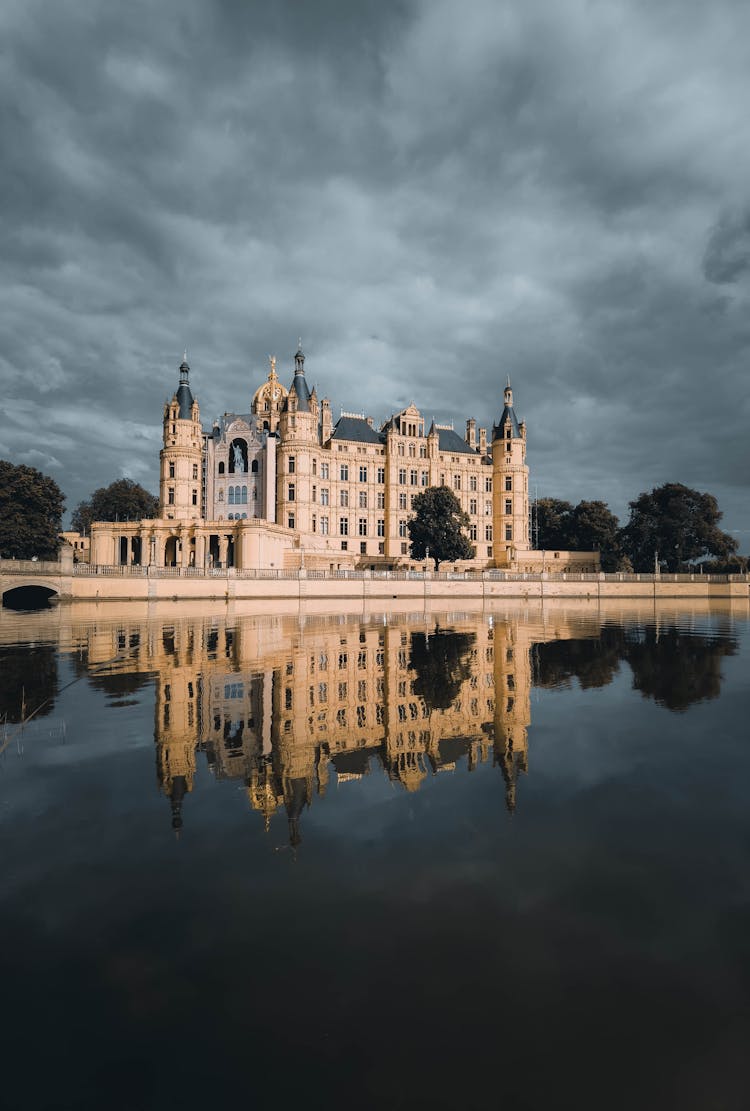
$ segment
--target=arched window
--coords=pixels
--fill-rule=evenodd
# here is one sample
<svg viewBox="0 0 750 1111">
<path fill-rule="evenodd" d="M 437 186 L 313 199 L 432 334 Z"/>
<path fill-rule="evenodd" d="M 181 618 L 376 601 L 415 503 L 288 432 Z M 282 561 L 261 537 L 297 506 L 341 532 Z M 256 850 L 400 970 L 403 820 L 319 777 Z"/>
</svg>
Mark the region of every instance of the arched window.
<svg viewBox="0 0 750 1111">
<path fill-rule="evenodd" d="M 235 504 L 241 504 L 241 487 L 237 485 L 234 489 L 235 493 Z"/>
<path fill-rule="evenodd" d="M 233 513 L 229 513 L 228 515 L 228 519 L 231 520 L 235 519 L 234 518 L 234 514 Z"/>
<path fill-rule="evenodd" d="M 268 421 L 264 421 L 263 426 L 263 430 L 268 432 L 269 430 L 270 432 L 270 426 Z"/>
<path fill-rule="evenodd" d="M 256 474 L 258 473 L 259 467 L 258 460 L 253 458 L 251 466 L 251 473 Z"/>
<path fill-rule="evenodd" d="M 228 504 L 234 504 L 234 487 L 229 485 L 228 490 Z"/>
<path fill-rule="evenodd" d="M 223 475 L 225 472 L 225 464 L 222 460 L 218 465 L 218 471 L 219 475 Z"/>
<path fill-rule="evenodd" d="M 243 521 L 245 519 L 247 519 L 247 513 L 242 513 L 241 517 L 242 517 Z"/>
<path fill-rule="evenodd" d="M 247 504 L 248 500 L 248 491 L 247 486 L 243 486 L 241 496 L 241 504 Z"/>
</svg>

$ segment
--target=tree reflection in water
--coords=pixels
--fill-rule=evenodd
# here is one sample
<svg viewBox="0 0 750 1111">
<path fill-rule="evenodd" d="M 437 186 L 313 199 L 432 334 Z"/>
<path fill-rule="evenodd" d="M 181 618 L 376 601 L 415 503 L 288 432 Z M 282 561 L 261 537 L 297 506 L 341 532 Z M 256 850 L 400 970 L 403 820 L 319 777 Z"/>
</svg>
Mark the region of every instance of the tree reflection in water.
<svg viewBox="0 0 750 1111">
<path fill-rule="evenodd" d="M 476 634 L 447 631 L 437 626 L 433 633 L 413 632 L 411 636 L 410 668 L 416 673 L 413 683 L 413 692 L 422 698 L 428 710 L 447 709 L 452 706 L 459 694 L 461 687 L 471 676 L 471 650 L 476 640 Z"/>
<path fill-rule="evenodd" d="M 0 646 L 0 722 L 18 723 L 33 713 L 37 717 L 46 716 L 52 711 L 58 688 L 57 645 L 39 644 L 28 646 Z"/>
<path fill-rule="evenodd" d="M 621 659 L 631 667 L 634 688 L 671 711 L 684 712 L 693 703 L 718 698 L 721 687 L 721 660 L 737 652 L 737 639 L 696 633 L 673 626 L 665 628 L 647 626 L 641 629 L 605 626 L 598 639 L 556 641 L 537 644 L 534 648 L 536 685 L 547 688 L 569 687 L 574 677 L 583 689 L 602 687 L 610 683 L 619 669 Z"/>
</svg>

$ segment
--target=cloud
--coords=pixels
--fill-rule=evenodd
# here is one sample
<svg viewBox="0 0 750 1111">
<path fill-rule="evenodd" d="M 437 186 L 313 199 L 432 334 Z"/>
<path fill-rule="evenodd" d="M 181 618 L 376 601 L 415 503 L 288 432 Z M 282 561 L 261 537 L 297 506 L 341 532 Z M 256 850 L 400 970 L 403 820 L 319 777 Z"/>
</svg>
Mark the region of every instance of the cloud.
<svg viewBox="0 0 750 1111">
<path fill-rule="evenodd" d="M 7 63 L 0 74 L 0 132 L 4 153 L 0 254 L 4 315 L 0 330 L 0 377 L 6 396 L 34 411 L 0 437 L 17 453 L 36 437 L 54 444 L 57 477 L 73 504 L 126 469 L 155 489 L 162 402 L 172 391 L 185 345 L 205 423 L 226 409 L 245 410 L 273 352 L 289 378 L 294 344 L 303 335 L 309 376 L 334 405 L 384 418 L 412 397 L 429 417 L 492 426 L 507 372 L 528 425 L 532 481 L 545 493 L 571 498 L 604 497 L 622 514 L 629 499 L 663 480 L 683 481 L 717 493 L 731 528 L 747 520 L 746 370 L 750 337 L 747 284 L 750 139 L 747 116 L 750 11 L 744 3 L 546 2 L 516 4 L 479 0 L 466 12 L 446 0 L 349 4 L 331 0 L 311 5 L 179 0 L 121 6 L 28 0 L 4 5 L 0 18 Z"/>
</svg>

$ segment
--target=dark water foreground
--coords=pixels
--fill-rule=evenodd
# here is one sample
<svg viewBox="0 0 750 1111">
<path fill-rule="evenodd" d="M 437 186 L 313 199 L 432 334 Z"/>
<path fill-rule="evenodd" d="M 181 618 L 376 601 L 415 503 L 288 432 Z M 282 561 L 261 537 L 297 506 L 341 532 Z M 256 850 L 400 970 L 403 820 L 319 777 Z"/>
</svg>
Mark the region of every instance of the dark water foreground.
<svg viewBox="0 0 750 1111">
<path fill-rule="evenodd" d="M 0 613 L 0 911 L 3 1036 L 0 1105 L 5 1108 L 393 1108 L 746 1108 L 750 1017 L 750 648 L 747 613 L 712 610 L 604 618 L 572 609 L 359 619 L 183 616 L 170 609 L 147 621 L 68 607 L 41 615 Z"/>
</svg>

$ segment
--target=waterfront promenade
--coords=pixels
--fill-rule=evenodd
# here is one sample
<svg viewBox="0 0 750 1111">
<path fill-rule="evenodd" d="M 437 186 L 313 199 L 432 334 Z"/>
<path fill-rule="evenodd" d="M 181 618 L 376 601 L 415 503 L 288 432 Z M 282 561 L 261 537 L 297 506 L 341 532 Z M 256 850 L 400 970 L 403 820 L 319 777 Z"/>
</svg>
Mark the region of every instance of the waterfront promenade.
<svg viewBox="0 0 750 1111">
<path fill-rule="evenodd" d="M 617 598 L 750 599 L 749 575 L 554 573 L 526 574 L 500 571 L 460 572 L 343 570 L 339 571 L 228 568 L 204 570 L 195 568 L 74 564 L 70 561 L 0 561 L 0 593 L 4 597 L 21 588 L 35 588 L 58 600 L 98 602 L 138 600 L 155 601 L 212 599 L 224 601 L 261 599 L 300 600 L 308 598 L 335 601 L 356 598 L 377 600 L 414 599 L 415 603 L 444 600 L 448 604 L 458 600 L 571 598 L 592 599 Z"/>
</svg>

